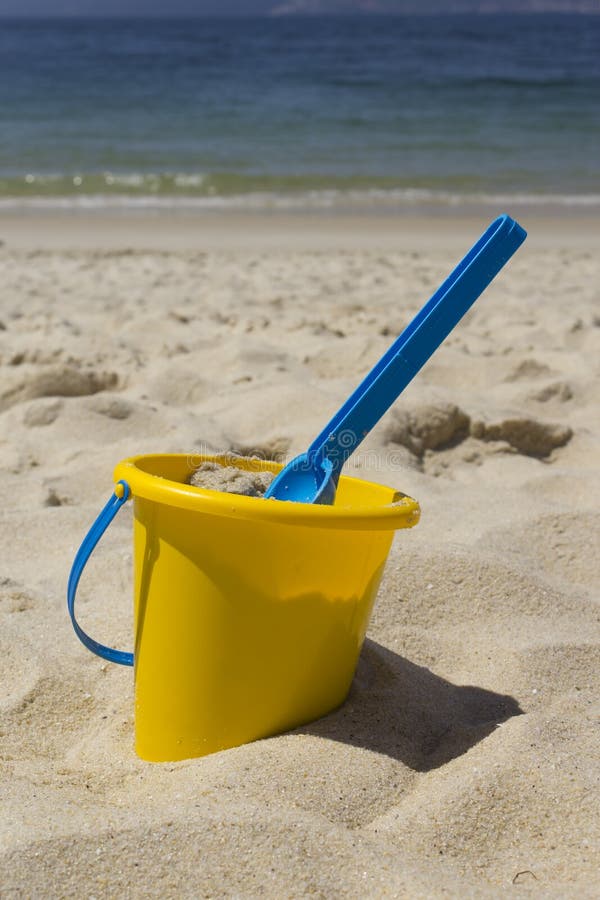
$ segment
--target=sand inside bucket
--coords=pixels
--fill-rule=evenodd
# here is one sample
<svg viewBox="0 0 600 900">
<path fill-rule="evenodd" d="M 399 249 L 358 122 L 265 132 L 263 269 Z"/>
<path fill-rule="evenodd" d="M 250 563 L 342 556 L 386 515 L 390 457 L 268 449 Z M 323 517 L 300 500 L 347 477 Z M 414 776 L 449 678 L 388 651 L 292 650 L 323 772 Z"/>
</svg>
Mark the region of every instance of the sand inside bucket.
<svg viewBox="0 0 600 900">
<path fill-rule="evenodd" d="M 254 497 L 263 497 L 274 476 L 273 472 L 263 471 L 249 471 L 237 468 L 233 465 L 223 466 L 218 463 L 208 461 L 201 464 L 189 477 L 188 483 L 196 487 Z"/>
</svg>

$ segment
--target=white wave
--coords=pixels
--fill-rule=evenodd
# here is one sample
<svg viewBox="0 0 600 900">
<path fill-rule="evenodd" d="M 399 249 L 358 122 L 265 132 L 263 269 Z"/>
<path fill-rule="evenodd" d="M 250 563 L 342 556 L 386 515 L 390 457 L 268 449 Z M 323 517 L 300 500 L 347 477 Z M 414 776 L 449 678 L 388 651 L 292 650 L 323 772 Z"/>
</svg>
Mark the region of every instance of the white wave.
<svg viewBox="0 0 600 900">
<path fill-rule="evenodd" d="M 185 210 L 222 209 L 241 210 L 330 209 L 351 210 L 386 209 L 392 211 L 396 208 L 437 206 L 456 207 L 487 205 L 591 208 L 600 207 L 600 194 L 473 193 L 459 193 L 419 189 L 372 189 L 345 191 L 331 189 L 289 194 L 282 193 L 260 192 L 231 196 L 196 196 L 95 194 L 72 196 L 37 196 L 0 198 L 0 210 L 136 210 L 163 210 L 174 209 Z M 192 176 L 199 179 L 203 176 Z"/>
</svg>

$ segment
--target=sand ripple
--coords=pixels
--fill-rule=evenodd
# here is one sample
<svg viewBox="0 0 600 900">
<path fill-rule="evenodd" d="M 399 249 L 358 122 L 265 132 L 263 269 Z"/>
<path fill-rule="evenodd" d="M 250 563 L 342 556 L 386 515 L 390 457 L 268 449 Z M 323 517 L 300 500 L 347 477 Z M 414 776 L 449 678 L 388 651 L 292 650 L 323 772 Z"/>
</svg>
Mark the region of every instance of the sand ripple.
<svg viewBox="0 0 600 900">
<path fill-rule="evenodd" d="M 135 453 L 228 450 L 282 459 L 302 451 L 454 264 L 457 237 L 432 247 L 429 223 L 419 236 L 420 252 L 402 249 L 414 229 L 389 218 L 380 231 L 389 249 L 359 250 L 362 222 L 349 252 L 299 248 L 286 251 L 218 246 L 209 252 L 91 251 L 23 252 L 3 247 L 3 305 L 0 317 L 0 533 L 3 551 L 0 590 L 0 793 L 0 894 L 4 897 L 78 897 L 497 897 L 506 890 L 555 898 L 597 896 L 599 779 L 598 719 L 600 624 L 598 605 L 600 332 L 597 321 L 598 256 L 576 248 L 557 248 L 561 224 L 546 249 L 532 240 L 459 326 L 353 458 L 349 471 L 415 495 L 423 506 L 420 524 L 396 536 L 349 699 L 337 712 L 289 733 L 201 759 L 161 765 L 144 764 L 133 754 L 133 672 L 104 664 L 78 644 L 67 617 L 64 584 L 81 538 L 111 492 L 114 463 Z M 129 649 L 132 599 L 131 509 L 129 504 L 111 525 L 81 583 L 79 613 L 93 636 Z M 207 226 L 197 222 L 199 245 Z"/>
</svg>

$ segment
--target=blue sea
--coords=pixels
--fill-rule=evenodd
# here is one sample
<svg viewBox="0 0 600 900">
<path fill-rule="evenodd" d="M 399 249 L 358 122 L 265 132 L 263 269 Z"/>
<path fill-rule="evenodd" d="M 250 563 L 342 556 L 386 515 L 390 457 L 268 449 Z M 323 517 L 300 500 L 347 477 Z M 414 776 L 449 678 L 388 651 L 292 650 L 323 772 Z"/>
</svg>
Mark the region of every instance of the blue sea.
<svg viewBox="0 0 600 900">
<path fill-rule="evenodd" d="M 600 15 L 538 15 L 302 17 L 171 20 L 0 20 L 0 206 L 38 205 L 63 206 L 226 206 L 460 203 L 498 197 L 523 198 L 533 203 L 600 204 Z"/>
</svg>

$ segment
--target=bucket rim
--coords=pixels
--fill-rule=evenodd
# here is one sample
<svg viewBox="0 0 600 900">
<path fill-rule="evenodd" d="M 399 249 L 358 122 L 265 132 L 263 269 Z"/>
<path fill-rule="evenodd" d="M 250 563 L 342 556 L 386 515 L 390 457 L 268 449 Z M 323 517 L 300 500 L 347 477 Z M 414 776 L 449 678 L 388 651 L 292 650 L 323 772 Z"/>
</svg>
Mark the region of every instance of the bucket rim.
<svg viewBox="0 0 600 900">
<path fill-rule="evenodd" d="M 191 471 L 203 462 L 214 462 L 231 465 L 235 459 L 235 465 L 246 469 L 278 472 L 284 467 L 281 463 L 226 454 L 142 454 L 126 458 L 117 464 L 114 471 L 114 481 L 126 480 L 133 496 L 163 504 L 216 516 L 236 518 L 280 524 L 325 528 L 361 530 L 394 530 L 413 527 L 419 521 L 420 507 L 416 500 L 388 486 L 344 475 L 340 477 L 340 487 L 349 482 L 359 482 L 380 498 L 380 504 L 354 506 L 309 504 L 244 496 L 197 487 L 146 470 L 145 466 L 154 466 L 164 461 L 167 470 L 175 465 L 186 467 Z"/>
</svg>

